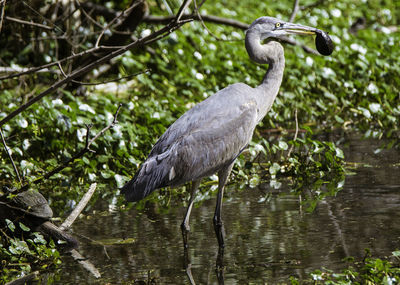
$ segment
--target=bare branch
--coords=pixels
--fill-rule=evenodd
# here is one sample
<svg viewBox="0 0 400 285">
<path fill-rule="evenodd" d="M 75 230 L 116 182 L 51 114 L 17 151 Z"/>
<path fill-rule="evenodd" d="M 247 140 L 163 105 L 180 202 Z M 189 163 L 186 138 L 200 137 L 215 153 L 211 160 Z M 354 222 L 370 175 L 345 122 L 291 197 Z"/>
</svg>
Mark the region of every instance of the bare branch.
<svg viewBox="0 0 400 285">
<path fill-rule="evenodd" d="M 80 81 L 72 80 L 72 82 L 77 83 L 81 85 L 97 85 L 104 84 L 112 82 L 116 82 L 125 79 L 130 79 L 138 75 L 146 73 L 152 70 L 150 69 L 146 69 L 146 70 L 133 74 L 128 75 L 126 76 L 120 77 L 113 79 L 108 80 L 99 82 L 84 82 Z"/>
<path fill-rule="evenodd" d="M 106 127 L 102 129 L 99 133 L 90 140 L 87 146 L 88 149 L 92 143 L 106 131 L 112 127 L 116 124 L 117 124 L 117 120 L 118 114 L 122 106 L 122 104 L 120 104 L 115 114 L 114 115 L 113 121 Z"/>
<path fill-rule="evenodd" d="M 11 161 L 13 167 L 18 179 L 20 184 L 22 185 L 22 181 L 19 174 L 18 170 L 13 160 L 12 155 L 9 151 L 8 146 L 6 144 L 5 137 L 4 139 L 3 133 L 0 127 L 0 133 L 4 147 L 4 148 L 8 155 Z"/>
<path fill-rule="evenodd" d="M 92 183 L 94 184 L 91 184 L 88 190 L 82 198 L 78 204 L 71 213 L 65 220 L 59 228 L 63 231 L 64 231 L 68 228 L 70 228 L 73 223 L 83 210 L 91 198 L 93 194 L 96 189 L 97 183 Z"/>
<path fill-rule="evenodd" d="M 5 19 L 9 21 L 11 21 L 22 24 L 37 27 L 48 30 L 53 30 L 53 28 L 49 26 L 37 23 L 27 21 L 12 17 L 6 16 Z"/>
<path fill-rule="evenodd" d="M 96 47 L 99 45 L 100 41 L 104 34 L 106 30 L 110 28 L 116 21 L 122 17 L 124 17 L 128 14 L 136 7 L 140 4 L 142 4 L 143 1 L 136 1 L 127 9 L 112 19 L 102 30 L 97 40 L 95 45 Z"/>
<path fill-rule="evenodd" d="M 221 24 L 230 26 L 245 30 L 248 29 L 249 25 L 245 23 L 236 20 L 219 17 L 211 15 L 207 15 L 201 14 L 200 17 L 197 15 L 183 14 L 181 18 L 182 19 L 188 19 L 199 20 L 201 19 L 206 22 L 209 22 L 217 24 Z M 166 24 L 173 20 L 175 16 L 157 16 L 147 15 L 147 16 L 143 18 L 143 21 L 148 23 L 161 24 Z"/>
<path fill-rule="evenodd" d="M 4 17 L 4 13 L 6 4 L 6 0 L 2 0 L 0 4 L 1 4 L 0 7 L 1 10 L 0 15 L 0 34 L 1 32 L 2 26 Z"/>
<path fill-rule="evenodd" d="M 195 12 L 194 12 L 195 14 L 199 19 L 204 29 L 206 29 L 207 32 L 214 38 L 219 41 L 224 41 L 224 40 L 220 38 L 210 31 L 204 22 L 201 15 L 199 11 L 199 7 L 197 5 L 197 1 L 195 0 L 194 2 L 195 8 Z"/>
<path fill-rule="evenodd" d="M 39 69 L 39 70 L 35 68 L 37 70 L 31 71 L 34 69 L 32 68 L 25 68 L 16 66 L 14 67 L 8 67 L 0 66 L 0 73 L 11 73 L 11 75 L 7 75 L 2 77 L 0 77 L 0 80 L 4 80 L 5 79 L 23 75 L 29 73 L 33 72 L 44 73 L 54 73 L 58 74 L 59 72 L 56 70 L 46 69 L 48 68 Z M 20 73 L 15 73 L 15 72 L 19 72 Z"/>
<path fill-rule="evenodd" d="M 178 12 L 176 16 L 174 21 L 177 23 L 179 23 L 182 16 L 184 12 L 190 4 L 193 1 L 191 0 L 184 0 L 184 1 L 180 7 Z"/>
<path fill-rule="evenodd" d="M 299 130 L 298 122 L 297 111 L 297 107 L 295 110 L 295 119 L 296 129 L 295 134 L 293 140 L 294 141 L 298 140 L 297 139 L 298 134 Z M 288 153 L 287 157 L 290 157 L 291 152 L 293 151 L 294 145 L 292 145 Z"/>
<path fill-rule="evenodd" d="M 182 20 L 178 22 L 172 22 L 159 30 L 153 33 L 148 36 L 141 38 L 110 53 L 87 65 L 82 67 L 69 75 L 68 77 L 58 81 L 48 88 L 36 96 L 32 98 L 27 102 L 15 110 L 13 111 L 0 121 L 0 127 L 6 123 L 20 113 L 24 111 L 28 108 L 35 103 L 39 101 L 44 97 L 51 94 L 59 88 L 63 86 L 71 81 L 76 78 L 92 70 L 99 65 L 104 63 L 117 56 L 122 54 L 131 49 L 146 45 L 165 37 L 186 23 L 192 21 L 192 19 L 188 19 L 186 20 Z"/>
<path fill-rule="evenodd" d="M 39 11 L 36 10 L 27 3 L 25 2 L 27 1 L 22 1 L 23 4 L 35 14 L 42 19 L 48 23 L 51 23 L 52 26 L 62 32 L 65 33 L 60 27 L 56 25 L 49 19 L 48 19 L 42 15 Z"/>
<path fill-rule="evenodd" d="M 21 76 L 24 75 L 37 72 L 41 70 L 46 69 L 53 66 L 58 65 L 67 61 L 70 60 L 83 56 L 87 54 L 95 53 L 102 50 L 109 49 L 117 49 L 122 47 L 112 47 L 100 46 L 98 47 L 93 48 L 80 52 L 81 53 L 74 54 L 63 59 L 43 65 L 42 66 L 23 69 L 17 73 L 13 74 L 11 74 L 0 77 L 0 80 L 3 80 Z M 51 70 L 47 70 L 47 72 L 55 72 Z M 17 71 L 19 70 L 15 70 L 13 71 Z M 1 69 L 0 72 L 2 71 Z"/>
<path fill-rule="evenodd" d="M 71 255 L 74 259 L 76 261 L 80 264 L 87 270 L 96 278 L 100 278 L 101 276 L 101 275 L 98 269 L 86 258 L 80 254 L 77 250 L 74 249 L 70 251 Z"/>
<path fill-rule="evenodd" d="M 295 18 L 297 13 L 298 13 L 299 9 L 299 0 L 295 0 L 294 3 L 292 12 L 289 19 L 289 22 L 293 22 Z"/>
</svg>

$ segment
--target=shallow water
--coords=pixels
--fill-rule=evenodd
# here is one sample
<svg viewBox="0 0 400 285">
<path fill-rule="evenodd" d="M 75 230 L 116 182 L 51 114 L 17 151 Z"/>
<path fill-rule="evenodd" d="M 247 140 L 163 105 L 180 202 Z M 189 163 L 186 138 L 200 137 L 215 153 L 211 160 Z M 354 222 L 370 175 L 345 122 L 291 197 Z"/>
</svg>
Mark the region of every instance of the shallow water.
<svg viewBox="0 0 400 285">
<path fill-rule="evenodd" d="M 323 267 L 339 271 L 344 265 L 342 259 L 347 256 L 364 257 L 366 247 L 376 256 L 384 257 L 400 247 L 400 152 L 397 148 L 374 153 L 384 141 L 361 139 L 353 136 L 345 138 L 342 142 L 347 164 L 353 167 L 351 176 L 347 174 L 343 188 L 333 197 L 329 197 L 319 202 L 315 210 L 310 213 L 304 210 L 298 197 L 289 194 L 290 187 L 284 184 L 279 190 L 273 190 L 267 183 L 251 189 L 239 190 L 233 185 L 228 186 L 223 206 L 223 217 L 226 232 L 223 276 L 218 277 L 227 284 L 269 283 L 288 282 L 290 276 L 306 278 L 310 272 Z M 77 221 L 73 226 L 74 232 L 81 235 L 79 252 L 97 267 L 102 275 L 101 283 L 122 283 L 152 280 L 158 284 L 190 284 L 185 268 L 188 263 L 194 281 L 198 284 L 219 284 L 215 269 L 218 247 L 213 228 L 212 219 L 216 199 L 215 195 L 193 209 L 191 217 L 188 256 L 190 262 L 185 262 L 180 226 L 185 210 L 183 205 L 174 205 L 166 212 L 150 202 L 146 209 L 139 211 L 133 209 L 123 212 L 109 212 L 107 203 L 99 204 L 96 213 L 87 218 Z M 66 283 L 87 283 L 98 282 L 69 256 L 64 256 L 61 271 L 51 277 Z"/>
</svg>

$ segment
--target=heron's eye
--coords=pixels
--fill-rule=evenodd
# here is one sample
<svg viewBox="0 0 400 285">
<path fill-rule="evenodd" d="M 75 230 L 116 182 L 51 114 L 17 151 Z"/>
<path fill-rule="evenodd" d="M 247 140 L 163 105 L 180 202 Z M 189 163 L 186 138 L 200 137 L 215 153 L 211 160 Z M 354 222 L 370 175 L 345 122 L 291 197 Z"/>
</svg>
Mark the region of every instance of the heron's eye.
<svg viewBox="0 0 400 285">
<path fill-rule="evenodd" d="M 278 22 L 278 23 L 275 24 L 275 28 L 277 28 L 281 27 L 282 24 Z"/>
</svg>

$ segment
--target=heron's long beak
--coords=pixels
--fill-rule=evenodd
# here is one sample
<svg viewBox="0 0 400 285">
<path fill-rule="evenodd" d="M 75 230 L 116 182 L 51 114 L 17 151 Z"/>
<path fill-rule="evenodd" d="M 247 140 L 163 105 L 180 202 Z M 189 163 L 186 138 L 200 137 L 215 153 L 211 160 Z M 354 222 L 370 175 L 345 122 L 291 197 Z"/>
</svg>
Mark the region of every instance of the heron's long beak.
<svg viewBox="0 0 400 285">
<path fill-rule="evenodd" d="M 282 30 L 289 34 L 312 35 L 315 35 L 319 30 L 315 28 L 302 25 L 298 24 L 289 23 L 285 23 L 280 27 L 277 28 L 277 30 Z"/>
</svg>

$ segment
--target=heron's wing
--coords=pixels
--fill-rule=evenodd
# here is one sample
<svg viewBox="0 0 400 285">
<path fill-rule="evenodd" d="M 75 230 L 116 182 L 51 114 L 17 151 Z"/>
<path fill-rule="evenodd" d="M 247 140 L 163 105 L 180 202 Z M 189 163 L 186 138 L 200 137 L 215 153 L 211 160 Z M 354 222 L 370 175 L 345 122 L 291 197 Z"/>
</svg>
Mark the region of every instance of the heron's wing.
<svg viewBox="0 0 400 285">
<path fill-rule="evenodd" d="M 179 138 L 167 151 L 156 156 L 160 164 L 162 160 L 168 161 L 169 168 L 168 177 L 160 187 L 171 185 L 177 185 L 211 175 L 223 167 L 232 163 L 235 159 L 247 145 L 251 139 L 255 127 L 257 123 L 257 112 L 255 102 L 251 101 L 243 105 L 237 107 L 236 112 L 232 112 L 230 117 L 225 117 L 215 116 L 207 121 L 208 125 L 193 130 L 188 134 Z"/>
<path fill-rule="evenodd" d="M 154 146 L 148 157 L 132 179 L 121 189 L 128 201 L 137 201 L 144 198 L 156 189 L 168 186 L 173 186 L 213 174 L 221 168 L 233 162 L 250 141 L 257 122 L 258 110 L 256 102 L 252 96 L 253 89 L 245 84 L 234 84 L 218 92 L 197 105 L 188 111 L 170 126 L 167 131 L 163 134 Z"/>
<path fill-rule="evenodd" d="M 172 124 L 160 138 L 153 147 L 148 157 L 163 153 L 168 149 L 178 140 L 182 137 L 189 135 L 194 132 L 201 130 L 210 129 L 221 127 L 241 116 L 242 112 L 241 108 L 250 102 L 253 102 L 252 96 L 254 93 L 254 89 L 243 83 L 238 83 L 229 86 L 219 91 L 205 100 L 199 103 L 188 111 Z"/>
</svg>

